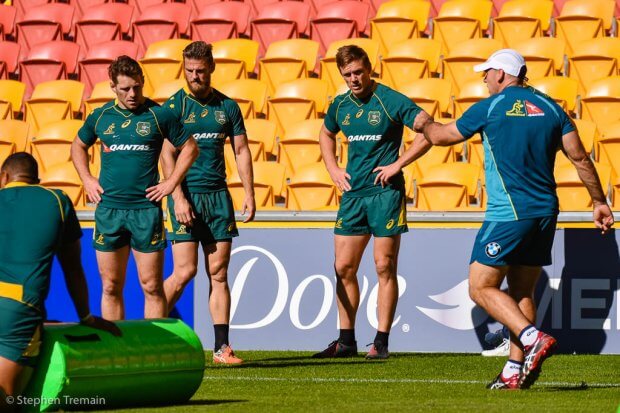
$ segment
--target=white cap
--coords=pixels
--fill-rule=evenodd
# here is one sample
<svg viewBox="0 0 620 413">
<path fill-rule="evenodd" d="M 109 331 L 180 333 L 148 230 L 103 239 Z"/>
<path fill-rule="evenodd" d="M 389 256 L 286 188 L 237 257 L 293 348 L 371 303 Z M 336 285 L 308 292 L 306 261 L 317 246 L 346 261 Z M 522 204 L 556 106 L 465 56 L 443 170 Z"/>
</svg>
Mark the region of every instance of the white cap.
<svg viewBox="0 0 620 413">
<path fill-rule="evenodd" d="M 484 63 L 474 66 L 474 72 L 481 72 L 491 69 L 495 69 L 497 70 L 501 69 L 506 73 L 513 76 L 518 77 L 522 67 L 526 65 L 523 56 L 513 49 L 501 49 L 492 54 Z"/>
</svg>

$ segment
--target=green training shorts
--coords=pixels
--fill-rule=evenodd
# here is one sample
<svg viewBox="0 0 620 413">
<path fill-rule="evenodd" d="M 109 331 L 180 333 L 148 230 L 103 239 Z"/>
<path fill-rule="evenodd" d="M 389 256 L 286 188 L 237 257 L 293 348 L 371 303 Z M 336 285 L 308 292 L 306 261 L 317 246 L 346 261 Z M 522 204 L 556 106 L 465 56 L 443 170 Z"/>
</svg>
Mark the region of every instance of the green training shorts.
<svg viewBox="0 0 620 413">
<path fill-rule="evenodd" d="M 337 216 L 334 232 L 337 235 L 358 235 L 371 234 L 377 237 L 385 237 L 398 235 L 408 231 L 406 217 L 405 196 L 403 191 L 390 189 L 374 195 L 359 197 L 351 197 L 343 196 Z"/>
<path fill-rule="evenodd" d="M 123 209 L 115 209 L 98 206 L 95 212 L 95 228 L 93 234 L 93 247 L 99 251 L 108 252 L 117 250 L 128 245 L 134 250 L 145 253 L 158 251 L 166 248 L 166 238 L 162 212 L 161 208 Z"/>
<path fill-rule="evenodd" d="M 40 310 L 9 298 L 0 297 L 0 356 L 25 366 L 34 366 L 38 355 L 41 343 L 42 325 L 42 316 Z"/>
</svg>

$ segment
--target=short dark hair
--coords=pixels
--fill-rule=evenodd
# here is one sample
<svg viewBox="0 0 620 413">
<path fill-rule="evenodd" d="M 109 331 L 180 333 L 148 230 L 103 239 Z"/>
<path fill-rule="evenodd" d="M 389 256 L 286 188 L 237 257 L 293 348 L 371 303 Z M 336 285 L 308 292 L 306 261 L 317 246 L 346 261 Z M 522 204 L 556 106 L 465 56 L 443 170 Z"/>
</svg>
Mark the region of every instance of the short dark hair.
<svg viewBox="0 0 620 413">
<path fill-rule="evenodd" d="M 365 50 L 358 46 L 354 45 L 346 45 L 339 48 L 336 54 L 336 62 L 339 69 L 343 68 L 352 62 L 355 61 L 361 60 L 364 67 L 371 71 L 372 67 L 368 55 Z"/>
<path fill-rule="evenodd" d="M 518 77 L 518 80 L 522 83 L 527 81 L 528 79 L 526 75 L 527 75 L 527 66 L 525 65 L 523 65 L 520 70 L 517 77 Z"/>
<path fill-rule="evenodd" d="M 108 67 L 108 75 L 111 81 L 116 85 L 119 75 L 127 76 L 131 78 L 135 78 L 139 77 L 141 81 L 144 81 L 144 77 L 142 69 L 138 62 L 130 57 L 125 55 L 121 55 L 114 60 Z"/>
<path fill-rule="evenodd" d="M 203 41 L 195 41 L 186 46 L 183 51 L 183 55 L 184 59 L 205 60 L 209 66 L 213 66 L 214 60 L 212 50 L 212 45 Z"/>
<path fill-rule="evenodd" d="M 1 167 L 0 170 L 8 173 L 11 175 L 19 175 L 26 176 L 38 181 L 38 165 L 36 159 L 30 154 L 26 152 L 16 152 L 6 158 Z"/>
</svg>

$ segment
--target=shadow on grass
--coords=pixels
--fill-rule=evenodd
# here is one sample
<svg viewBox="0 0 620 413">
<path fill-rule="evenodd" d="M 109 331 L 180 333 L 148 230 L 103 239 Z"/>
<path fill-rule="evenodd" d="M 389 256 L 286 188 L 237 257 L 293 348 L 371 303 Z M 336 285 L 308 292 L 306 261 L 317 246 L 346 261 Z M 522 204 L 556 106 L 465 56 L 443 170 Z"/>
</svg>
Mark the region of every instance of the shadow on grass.
<svg viewBox="0 0 620 413">
<path fill-rule="evenodd" d="M 178 405 L 178 407 L 187 406 L 205 406 L 225 404 L 236 403 L 242 403 L 249 402 L 249 400 L 241 399 L 227 399 L 223 400 L 191 400 L 186 403 L 182 405 Z"/>
<path fill-rule="evenodd" d="M 296 362 L 291 361 L 279 362 L 274 362 L 278 360 L 273 358 L 273 362 L 265 363 L 262 361 L 258 361 L 244 362 L 243 364 L 234 366 L 206 366 L 205 370 L 215 370 L 231 368 L 231 369 L 260 368 L 272 369 L 275 368 L 302 367 L 329 366 L 345 365 L 364 364 L 368 364 L 368 362 L 362 359 L 358 361 L 327 361 L 329 362 L 321 361 L 314 361 L 317 359 L 310 359 L 306 358 Z"/>
</svg>

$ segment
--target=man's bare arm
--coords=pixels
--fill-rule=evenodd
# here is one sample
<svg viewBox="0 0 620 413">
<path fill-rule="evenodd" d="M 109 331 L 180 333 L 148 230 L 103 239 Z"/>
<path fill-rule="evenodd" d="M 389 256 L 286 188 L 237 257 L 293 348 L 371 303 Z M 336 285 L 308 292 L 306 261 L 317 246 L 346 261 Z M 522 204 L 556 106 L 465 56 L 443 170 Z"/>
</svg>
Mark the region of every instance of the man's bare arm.
<svg viewBox="0 0 620 413">
<path fill-rule="evenodd" d="M 98 179 L 91 174 L 89 167 L 89 156 L 88 154 L 89 146 L 84 143 L 80 138 L 76 137 L 72 143 L 70 153 L 71 151 L 71 158 L 75 168 L 84 186 L 84 189 L 88 197 L 90 202 L 97 203 L 101 202 L 101 195 L 104 191 L 100 185 Z"/>
<path fill-rule="evenodd" d="M 346 170 L 338 166 L 336 156 L 336 134 L 330 131 L 323 125 L 320 132 L 319 138 L 319 142 L 322 158 L 325 164 L 327 170 L 334 183 L 339 190 L 343 192 L 350 190 L 351 188 L 349 181 L 351 177 L 346 171 Z"/>
<path fill-rule="evenodd" d="M 447 124 L 442 124 L 435 122 L 427 123 L 424 127 L 424 136 L 428 141 L 434 145 L 443 146 L 449 146 L 464 141 L 465 139 L 461 134 L 456 126 L 456 122 L 451 122 Z"/>
<path fill-rule="evenodd" d="M 254 187 L 252 157 L 247 138 L 245 134 L 234 136 L 234 146 L 237 168 L 242 184 L 244 188 L 245 196 L 242 207 L 242 214 L 247 215 L 243 222 L 248 222 L 254 219 L 256 209 Z"/>
</svg>

